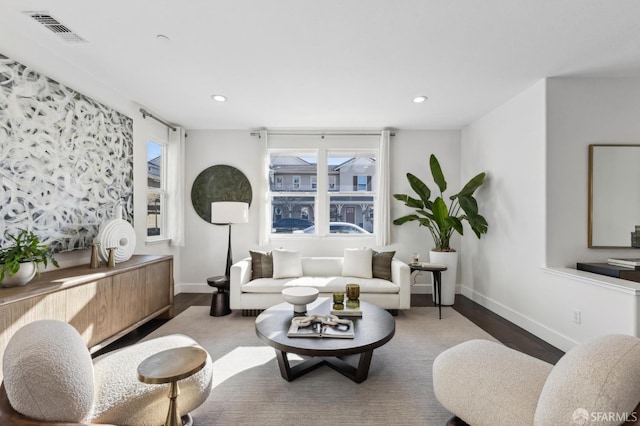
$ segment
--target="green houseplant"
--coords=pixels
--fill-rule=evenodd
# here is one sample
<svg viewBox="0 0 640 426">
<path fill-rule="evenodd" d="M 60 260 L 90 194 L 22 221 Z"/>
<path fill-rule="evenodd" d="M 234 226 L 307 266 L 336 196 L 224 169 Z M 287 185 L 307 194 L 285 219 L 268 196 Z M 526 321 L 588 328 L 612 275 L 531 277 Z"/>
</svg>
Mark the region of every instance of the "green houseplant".
<svg viewBox="0 0 640 426">
<path fill-rule="evenodd" d="M 449 197 L 449 206 L 445 202 L 443 193 L 447 190 L 447 184 L 440 165 L 435 155 L 431 154 L 429 163 L 432 176 L 434 181 L 438 187 L 440 194 L 432 200 L 432 190 L 420 179 L 411 173 L 407 173 L 407 178 L 412 189 L 417 194 L 418 199 L 406 194 L 394 194 L 394 198 L 403 202 L 407 206 L 415 209 L 415 213 L 403 216 L 392 221 L 396 226 L 413 221 L 418 221 L 421 226 L 425 226 L 432 235 L 435 245 L 434 251 L 455 251 L 450 246 L 450 240 L 454 230 L 463 236 L 463 221 L 467 221 L 471 228 L 478 238 L 488 230 L 488 224 L 485 218 L 479 214 L 477 201 L 472 194 L 484 183 L 486 173 L 480 173 L 472 178 L 459 192 Z"/>
<path fill-rule="evenodd" d="M 478 238 L 487 232 L 488 224 L 486 220 L 478 211 L 478 204 L 473 195 L 478 188 L 484 183 L 486 175 L 482 173 L 475 176 L 457 193 L 448 197 L 448 206 L 443 194 L 447 189 L 447 183 L 437 158 L 432 153 L 429 162 L 432 177 L 438 188 L 440 194 L 433 194 L 430 188 L 420 179 L 411 173 L 407 173 L 407 180 L 418 198 L 405 194 L 394 194 L 394 198 L 403 202 L 416 212 L 397 218 L 393 222 L 396 226 L 415 221 L 428 229 L 436 246 L 430 251 L 429 262 L 447 265 L 447 270 L 442 277 L 442 290 L 439 301 L 444 305 L 452 305 L 454 301 L 458 258 L 457 253 L 449 244 L 454 231 L 462 235 L 464 234 L 463 224 L 465 220 Z"/>
<path fill-rule="evenodd" d="M 54 266 L 59 267 L 58 263 L 47 245 L 42 244 L 37 236 L 32 232 L 24 229 L 20 229 L 17 235 L 8 235 L 8 238 L 13 242 L 7 247 L 0 249 L 0 284 L 4 286 L 25 284 L 32 279 L 34 275 L 39 275 L 37 265 L 42 264 L 46 267 L 50 261 Z M 12 278 L 17 275 L 22 268 L 32 268 L 33 272 L 25 272 L 25 283 L 20 279 L 12 280 Z"/>
</svg>

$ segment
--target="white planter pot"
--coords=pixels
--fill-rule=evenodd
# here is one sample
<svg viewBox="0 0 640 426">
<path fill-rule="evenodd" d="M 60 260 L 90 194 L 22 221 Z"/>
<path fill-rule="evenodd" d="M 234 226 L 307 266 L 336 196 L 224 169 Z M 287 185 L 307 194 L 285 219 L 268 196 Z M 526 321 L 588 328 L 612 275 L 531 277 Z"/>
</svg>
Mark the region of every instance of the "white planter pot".
<svg viewBox="0 0 640 426">
<path fill-rule="evenodd" d="M 442 264 L 447 266 L 447 270 L 441 273 L 441 288 L 442 292 L 441 297 L 441 304 L 444 305 L 449 306 L 454 304 L 457 275 L 458 253 L 456 252 L 442 252 L 430 251 L 429 254 L 430 263 Z M 435 299 L 435 291 L 434 294 L 433 292 Z"/>
<path fill-rule="evenodd" d="M 35 276 L 37 271 L 36 266 L 34 262 L 26 262 L 20 264 L 20 268 L 16 274 L 9 276 L 8 272 L 5 273 L 5 276 L 2 282 L 0 282 L 0 286 L 5 287 L 12 287 L 17 286 L 24 285 L 31 281 Z"/>
</svg>

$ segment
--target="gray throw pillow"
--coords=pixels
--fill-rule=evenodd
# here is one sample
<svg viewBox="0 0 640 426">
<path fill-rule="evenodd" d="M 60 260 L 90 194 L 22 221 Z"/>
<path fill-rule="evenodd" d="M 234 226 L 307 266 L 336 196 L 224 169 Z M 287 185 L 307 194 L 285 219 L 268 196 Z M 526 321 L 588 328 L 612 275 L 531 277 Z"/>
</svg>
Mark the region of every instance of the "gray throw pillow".
<svg viewBox="0 0 640 426">
<path fill-rule="evenodd" d="M 373 251 L 372 260 L 372 270 L 373 278 L 385 279 L 386 280 L 391 280 L 391 263 L 393 258 L 395 254 L 395 251 L 383 252 L 379 252 Z"/>
<path fill-rule="evenodd" d="M 271 252 L 267 252 L 269 253 L 254 251 L 250 251 L 252 268 L 252 279 L 263 278 L 272 278 L 273 274 L 273 260 Z"/>
</svg>

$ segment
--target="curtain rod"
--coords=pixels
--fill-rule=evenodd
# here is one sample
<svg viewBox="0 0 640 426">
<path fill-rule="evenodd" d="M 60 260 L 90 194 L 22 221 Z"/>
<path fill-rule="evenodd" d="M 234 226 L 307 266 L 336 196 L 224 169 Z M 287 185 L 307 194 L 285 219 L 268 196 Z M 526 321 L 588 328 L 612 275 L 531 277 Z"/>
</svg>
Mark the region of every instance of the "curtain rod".
<svg viewBox="0 0 640 426">
<path fill-rule="evenodd" d="M 176 127 L 165 121 L 155 116 L 144 109 L 140 108 L 139 110 L 142 115 L 144 120 L 147 116 L 148 116 L 157 121 L 161 123 L 170 129 L 174 131 L 178 130 L 177 129 Z"/>
<path fill-rule="evenodd" d="M 268 132 L 267 131 L 268 135 L 283 136 L 343 136 L 380 136 L 382 132 L 366 133 L 340 133 L 330 132 L 308 133 L 292 133 L 286 132 L 282 133 L 278 132 Z M 250 135 L 253 136 L 260 136 L 260 132 L 251 132 Z M 389 136 L 396 136 L 395 132 L 391 132 Z"/>
</svg>

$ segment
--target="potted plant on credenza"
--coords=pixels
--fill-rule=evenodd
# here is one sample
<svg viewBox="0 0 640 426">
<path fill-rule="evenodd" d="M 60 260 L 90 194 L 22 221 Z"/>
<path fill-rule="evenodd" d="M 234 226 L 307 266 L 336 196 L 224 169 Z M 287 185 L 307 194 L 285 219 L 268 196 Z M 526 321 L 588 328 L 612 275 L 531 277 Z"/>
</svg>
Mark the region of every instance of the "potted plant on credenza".
<svg viewBox="0 0 640 426">
<path fill-rule="evenodd" d="M 473 195 L 478 188 L 485 182 L 486 173 L 480 173 L 472 178 L 459 192 L 449 197 L 448 206 L 443 194 L 447 189 L 447 183 L 437 158 L 432 153 L 429 160 L 431 174 L 440 194 L 433 194 L 429 187 L 419 178 L 411 173 L 407 173 L 407 178 L 412 189 L 418 198 L 405 194 L 394 194 L 394 198 L 403 202 L 409 207 L 414 209 L 415 213 L 400 217 L 392 221 L 396 226 L 415 221 L 428 229 L 433 239 L 435 246 L 430 252 L 430 262 L 447 265 L 447 270 L 442 276 L 442 285 L 441 304 L 446 305 L 452 305 L 455 297 L 455 290 L 458 253 L 449 244 L 454 231 L 463 236 L 463 221 L 467 222 L 478 239 L 489 230 L 487 220 L 478 212 L 478 204 Z"/>
<path fill-rule="evenodd" d="M 30 281 L 39 273 L 38 268 L 38 264 L 42 264 L 46 267 L 50 261 L 56 268 L 60 265 L 53 256 L 48 246 L 41 243 L 39 239 L 33 232 L 22 229 L 15 235 L 9 235 L 8 237 L 11 241 L 10 245 L 0 249 L 0 287 L 9 287 L 27 284 Z"/>
</svg>

